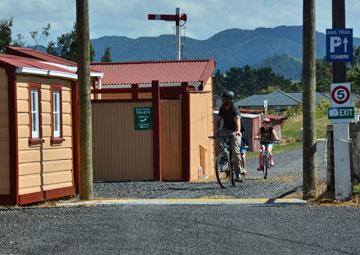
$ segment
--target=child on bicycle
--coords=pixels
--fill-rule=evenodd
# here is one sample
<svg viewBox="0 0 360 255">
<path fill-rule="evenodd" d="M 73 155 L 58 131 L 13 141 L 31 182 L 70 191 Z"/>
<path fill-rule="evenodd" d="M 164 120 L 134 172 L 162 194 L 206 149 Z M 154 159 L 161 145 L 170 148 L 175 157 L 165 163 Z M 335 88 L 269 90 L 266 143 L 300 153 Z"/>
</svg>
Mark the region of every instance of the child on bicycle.
<svg viewBox="0 0 360 255">
<path fill-rule="evenodd" d="M 256 170 L 261 171 L 263 170 L 264 162 L 261 161 L 263 161 L 262 156 L 263 151 L 267 148 L 270 154 L 270 162 L 271 166 L 274 166 L 274 163 L 273 158 L 271 153 L 274 142 L 280 140 L 274 129 L 271 126 L 271 120 L 268 118 L 263 118 L 263 123 L 260 129 L 256 138 L 260 140 L 261 149 L 259 155 L 259 166 Z"/>
<path fill-rule="evenodd" d="M 241 155 L 241 166 L 243 170 L 243 173 L 246 175 L 248 173 L 246 169 L 247 168 L 246 165 L 246 155 L 248 148 L 248 144 L 243 134 L 241 141 L 240 153 Z"/>
</svg>

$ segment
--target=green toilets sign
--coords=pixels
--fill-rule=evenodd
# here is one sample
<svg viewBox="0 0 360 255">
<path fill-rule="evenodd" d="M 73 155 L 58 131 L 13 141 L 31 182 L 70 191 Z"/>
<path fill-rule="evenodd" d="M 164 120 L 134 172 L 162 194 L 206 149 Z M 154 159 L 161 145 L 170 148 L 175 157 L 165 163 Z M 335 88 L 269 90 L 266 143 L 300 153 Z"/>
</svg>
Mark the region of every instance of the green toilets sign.
<svg viewBox="0 0 360 255">
<path fill-rule="evenodd" d="M 134 109 L 134 116 L 135 126 L 135 130 L 147 130 L 152 129 L 152 108 L 150 107 L 137 107 L 135 108 Z"/>
</svg>

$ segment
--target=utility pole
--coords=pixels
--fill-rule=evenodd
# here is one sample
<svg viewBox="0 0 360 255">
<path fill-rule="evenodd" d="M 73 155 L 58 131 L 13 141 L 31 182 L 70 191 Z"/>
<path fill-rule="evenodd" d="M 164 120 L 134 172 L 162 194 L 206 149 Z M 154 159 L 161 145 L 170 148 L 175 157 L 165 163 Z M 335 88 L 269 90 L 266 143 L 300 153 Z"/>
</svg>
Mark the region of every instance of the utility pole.
<svg viewBox="0 0 360 255">
<path fill-rule="evenodd" d="M 90 91 L 91 87 L 90 74 L 90 49 L 89 26 L 89 9 L 88 0 L 76 0 L 76 16 L 77 24 L 76 22 L 78 55 L 78 76 L 79 96 L 78 100 L 79 106 L 79 161 L 80 183 L 80 199 L 85 200 L 89 200 L 93 199 L 93 173 L 92 150 L 92 126 L 91 103 L 91 96 Z"/>
<path fill-rule="evenodd" d="M 303 98 L 303 163 L 303 198 L 307 200 L 316 198 L 317 175 L 316 170 L 316 161 L 315 157 L 316 153 L 316 77 L 316 29 L 315 25 L 316 7 L 316 0 L 303 0 L 303 83 L 304 87 Z"/>
</svg>

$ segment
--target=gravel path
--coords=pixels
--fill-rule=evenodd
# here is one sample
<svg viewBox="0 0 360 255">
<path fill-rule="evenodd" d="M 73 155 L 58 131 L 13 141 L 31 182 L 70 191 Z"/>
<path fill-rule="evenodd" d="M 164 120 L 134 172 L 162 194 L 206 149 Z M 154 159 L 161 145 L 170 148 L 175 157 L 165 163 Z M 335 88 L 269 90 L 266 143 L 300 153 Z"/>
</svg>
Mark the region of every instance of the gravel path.
<svg viewBox="0 0 360 255">
<path fill-rule="evenodd" d="M 302 183 L 302 149 L 298 149 L 292 151 L 281 153 L 274 156 L 276 167 L 272 168 L 266 181 L 263 180 L 261 172 L 256 171 L 257 163 L 257 159 L 253 159 L 249 160 L 248 165 L 249 176 L 245 182 L 238 184 L 236 188 L 221 189 L 216 182 L 204 183 L 163 182 L 130 182 L 108 183 L 95 183 L 94 187 L 96 197 L 101 198 L 189 198 L 212 197 L 256 198 L 275 198 L 283 195 L 288 192 L 301 187 Z M 326 173 L 326 163 L 324 160 L 324 153 L 325 143 L 321 142 L 318 145 L 318 151 L 317 158 L 319 179 L 325 179 Z"/>
</svg>

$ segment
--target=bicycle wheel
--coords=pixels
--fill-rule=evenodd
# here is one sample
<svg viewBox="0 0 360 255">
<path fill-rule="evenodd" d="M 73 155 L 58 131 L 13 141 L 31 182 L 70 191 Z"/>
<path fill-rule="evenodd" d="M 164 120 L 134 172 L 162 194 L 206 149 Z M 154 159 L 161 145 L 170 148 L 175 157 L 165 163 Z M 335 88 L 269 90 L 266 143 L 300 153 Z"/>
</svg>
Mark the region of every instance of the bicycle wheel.
<svg viewBox="0 0 360 255">
<path fill-rule="evenodd" d="M 226 188 L 230 183 L 233 177 L 231 176 L 233 175 L 231 170 L 230 161 L 229 155 L 225 153 L 221 153 L 216 159 L 216 167 L 215 171 L 217 180 L 219 184 L 222 188 Z"/>
<path fill-rule="evenodd" d="M 264 179 L 267 179 L 268 171 L 269 167 L 270 167 L 269 163 L 269 159 L 268 157 L 264 157 L 264 162 L 263 160 L 264 164 L 263 173 Z"/>
<path fill-rule="evenodd" d="M 232 186 L 235 187 L 236 185 L 236 174 L 232 167 L 231 168 L 231 172 L 230 170 L 231 176 L 230 177 Z"/>
</svg>

